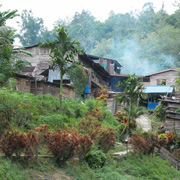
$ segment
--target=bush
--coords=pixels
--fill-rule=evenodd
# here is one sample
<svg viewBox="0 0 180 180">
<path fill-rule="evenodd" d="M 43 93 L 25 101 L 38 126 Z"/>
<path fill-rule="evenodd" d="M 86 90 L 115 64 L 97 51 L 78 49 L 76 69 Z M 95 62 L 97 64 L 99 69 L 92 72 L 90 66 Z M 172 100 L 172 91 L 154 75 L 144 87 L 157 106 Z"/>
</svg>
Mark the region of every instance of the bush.
<svg viewBox="0 0 180 180">
<path fill-rule="evenodd" d="M 59 109 L 60 105 L 59 98 L 53 96 L 49 94 L 45 94 L 43 95 L 39 95 L 35 96 L 35 99 L 34 97 L 36 107 L 38 108 L 37 115 L 46 115 L 59 113 Z"/>
<path fill-rule="evenodd" d="M 37 133 L 38 137 L 38 140 L 40 144 L 42 144 L 46 143 L 46 139 L 49 133 L 49 129 L 47 124 L 43 124 L 38 127 L 34 128 L 34 130 L 33 131 Z"/>
<path fill-rule="evenodd" d="M 63 130 L 63 131 L 59 129 L 60 130 L 58 130 L 54 132 L 49 132 L 46 138 L 46 143 L 47 141 L 48 148 L 52 153 L 54 156 L 56 162 L 58 163 L 67 161 L 69 158 L 73 157 L 73 156 L 78 148 L 79 144 L 79 136 L 77 132 L 72 130 Z"/>
<path fill-rule="evenodd" d="M 22 153 L 25 153 L 25 156 L 32 157 L 34 156 L 35 150 L 37 146 L 38 142 L 38 137 L 36 133 L 32 132 L 31 131 L 26 134 L 18 131 L 7 131 L 2 137 L 0 143 L 1 150 L 7 157 L 11 158 L 13 154 L 14 153 L 15 153 L 17 158 L 19 158 Z"/>
<path fill-rule="evenodd" d="M 103 114 L 104 118 L 103 123 L 102 121 L 102 125 L 109 126 L 107 127 L 112 127 L 113 129 L 117 129 L 115 128 L 117 127 L 119 123 L 117 122 L 115 118 L 110 111 L 106 110 L 108 109 L 104 107 L 105 108 L 101 108 L 101 113 Z"/>
<path fill-rule="evenodd" d="M 96 138 L 95 141 L 99 149 L 100 148 L 103 152 L 107 153 L 110 149 L 114 147 L 116 141 L 115 134 L 114 130 L 112 128 L 106 127 L 101 127 L 99 130 Z"/>
<path fill-rule="evenodd" d="M 98 98 L 97 96 L 96 101 L 100 101 L 101 102 L 106 106 L 108 102 L 107 99 L 109 95 L 109 91 L 104 87 L 101 89 L 100 89 L 98 93 Z"/>
<path fill-rule="evenodd" d="M 33 131 L 29 131 L 26 136 L 26 140 L 25 153 L 25 158 L 26 160 L 30 158 L 34 158 L 33 157 L 35 154 L 37 159 L 38 154 L 38 149 L 37 147 L 39 143 L 38 134 Z"/>
<path fill-rule="evenodd" d="M 94 108 L 96 109 L 92 109 L 92 111 L 88 111 L 85 115 L 86 119 L 96 120 L 99 121 L 103 121 L 104 119 L 104 117 L 102 113 L 100 112 L 101 108 L 99 107 Z"/>
<path fill-rule="evenodd" d="M 99 151 L 91 151 L 88 153 L 87 154 L 85 158 L 85 159 L 88 164 L 90 168 L 102 168 L 104 165 L 107 159 L 106 153 L 105 155 L 102 151 L 98 150 Z"/>
<path fill-rule="evenodd" d="M 27 141 L 26 134 L 24 133 L 22 133 L 18 131 L 9 131 L 5 133 L 2 137 L 0 143 L 1 149 L 2 151 L 6 156 L 11 158 L 13 154 L 14 152 L 18 158 L 19 156 L 20 158 L 20 155 L 24 150 L 26 146 Z"/>
<path fill-rule="evenodd" d="M 72 126 L 76 123 L 76 119 L 72 118 L 68 118 L 68 116 L 66 115 L 56 114 L 52 114 L 54 115 L 44 116 L 38 116 L 34 117 L 32 121 L 28 123 L 31 127 L 35 127 L 39 126 L 43 124 L 47 124 L 49 128 L 55 130 L 59 128 L 64 129 L 65 129 Z"/>
<path fill-rule="evenodd" d="M 97 101 L 94 99 L 86 99 L 85 102 L 86 107 L 87 105 L 87 110 L 90 111 L 91 111 L 97 107 L 104 107 L 103 103 L 101 101 Z"/>
<path fill-rule="evenodd" d="M 14 125 L 21 126 L 27 126 L 27 124 L 31 122 L 34 117 L 38 115 L 47 115 L 57 113 L 59 110 L 59 102 L 58 98 L 56 98 L 50 95 L 41 95 L 35 96 L 31 94 L 26 94 L 21 92 L 17 92 L 15 91 L 9 92 L 4 90 L 0 90 L 0 109 L 1 129 L 1 134 L 4 133 L 4 129 L 8 128 L 8 127 L 12 122 Z"/>
<path fill-rule="evenodd" d="M 157 138 L 158 144 L 161 146 L 166 146 L 168 143 L 168 139 L 165 133 L 158 135 Z"/>
<path fill-rule="evenodd" d="M 99 121 L 91 119 L 90 120 L 88 119 L 84 119 L 81 121 L 80 122 L 79 132 L 82 134 L 89 134 L 92 140 L 93 138 L 93 141 L 96 137 L 98 133 L 100 126 L 101 128 L 101 123 Z"/>
<path fill-rule="evenodd" d="M 135 132 L 131 137 L 129 141 L 132 147 L 133 147 L 134 153 L 140 155 L 145 154 L 149 154 L 154 152 L 154 148 L 156 144 L 156 139 L 154 135 L 149 133 L 141 133 L 141 134 L 137 132 Z"/>
<path fill-rule="evenodd" d="M 64 99 L 63 102 L 63 108 L 64 112 L 63 113 L 69 117 L 72 118 L 80 118 L 84 117 L 85 114 L 88 110 L 86 105 L 81 103 L 80 103 L 78 99 Z"/>
<path fill-rule="evenodd" d="M 159 117 L 162 121 L 163 121 L 165 117 L 164 106 L 163 104 L 159 104 L 158 107 L 157 105 L 153 112 L 155 116 Z"/>
<path fill-rule="evenodd" d="M 167 149 L 172 150 L 174 147 L 174 149 L 178 147 L 178 140 L 179 139 L 175 140 L 175 133 L 174 131 L 170 131 L 172 132 L 168 132 L 167 134 L 164 133 L 157 135 L 157 140 L 159 145 L 162 146 L 166 147 Z"/>
<path fill-rule="evenodd" d="M 85 156 L 90 149 L 93 144 L 93 142 L 89 135 L 85 134 L 86 135 L 82 135 L 80 138 L 80 142 L 79 157 L 80 161 L 81 160 L 85 158 Z"/>
</svg>

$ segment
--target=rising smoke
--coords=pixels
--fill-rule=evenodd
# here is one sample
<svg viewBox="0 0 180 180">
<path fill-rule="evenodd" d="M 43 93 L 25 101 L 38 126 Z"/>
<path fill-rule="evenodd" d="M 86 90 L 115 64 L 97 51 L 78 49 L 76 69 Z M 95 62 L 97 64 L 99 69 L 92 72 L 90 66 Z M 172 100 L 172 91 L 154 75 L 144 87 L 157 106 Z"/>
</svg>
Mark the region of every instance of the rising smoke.
<svg viewBox="0 0 180 180">
<path fill-rule="evenodd" d="M 116 57 L 116 58 L 123 67 L 122 68 L 122 74 L 132 74 L 134 73 L 138 75 L 144 75 L 151 74 L 151 73 L 163 70 L 170 68 L 175 68 L 175 65 L 173 57 L 169 55 L 162 54 L 158 54 L 157 59 L 158 60 L 154 61 L 154 58 L 150 59 L 145 56 L 142 56 L 143 52 L 143 47 L 140 46 L 137 41 L 133 40 L 128 40 L 124 45 L 124 47 L 120 46 L 116 46 L 116 47 L 120 47 L 122 49 L 119 49 L 119 57 Z"/>
</svg>

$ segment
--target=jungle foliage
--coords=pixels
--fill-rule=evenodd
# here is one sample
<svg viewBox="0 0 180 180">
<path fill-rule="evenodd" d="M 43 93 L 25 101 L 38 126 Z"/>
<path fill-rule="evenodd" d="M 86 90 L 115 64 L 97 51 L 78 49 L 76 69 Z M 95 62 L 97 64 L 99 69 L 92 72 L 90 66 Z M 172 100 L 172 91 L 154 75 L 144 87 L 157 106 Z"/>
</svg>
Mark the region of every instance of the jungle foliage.
<svg viewBox="0 0 180 180">
<path fill-rule="evenodd" d="M 123 65 L 123 73 L 135 73 L 139 75 L 142 75 L 169 68 L 173 68 L 179 66 L 180 54 L 179 55 L 180 39 L 180 8 L 179 4 L 176 4 L 177 9 L 173 14 L 169 15 L 165 10 L 163 4 L 160 10 L 156 11 L 152 3 L 145 3 L 140 13 L 132 12 L 124 14 L 111 12 L 106 20 L 102 22 L 98 20 L 88 11 L 83 10 L 81 13 L 76 13 L 71 20 L 60 19 L 55 22 L 55 30 L 59 25 L 67 28 L 70 36 L 74 39 L 78 39 L 82 47 L 86 53 L 117 60 Z M 23 24 L 27 25 L 22 27 L 22 31 L 27 33 L 22 33 L 22 38 L 25 40 L 31 37 L 30 29 L 32 31 L 35 26 L 30 26 L 33 22 L 39 25 L 39 19 L 36 19 L 31 12 L 23 12 L 21 16 Z M 43 35 L 45 40 L 45 36 L 52 40 L 54 37 L 54 30 L 47 33 L 43 30 L 39 29 L 37 34 Z M 28 13 L 32 21 L 24 18 Z M 21 44 L 26 45 L 23 40 Z M 43 25 L 43 21 L 41 19 L 41 25 Z M 42 42 L 42 37 L 38 39 Z M 32 43 L 28 45 L 34 44 L 38 41 Z M 51 38 L 48 34 L 51 33 Z"/>
</svg>

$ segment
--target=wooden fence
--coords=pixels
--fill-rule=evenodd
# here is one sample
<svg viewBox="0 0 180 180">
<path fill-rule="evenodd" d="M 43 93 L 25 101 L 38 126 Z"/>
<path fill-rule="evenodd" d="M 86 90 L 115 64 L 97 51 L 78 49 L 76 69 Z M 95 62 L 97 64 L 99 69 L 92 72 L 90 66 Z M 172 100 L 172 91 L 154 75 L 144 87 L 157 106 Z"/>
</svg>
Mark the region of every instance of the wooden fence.
<svg viewBox="0 0 180 180">
<path fill-rule="evenodd" d="M 172 155 L 169 151 L 162 147 L 158 147 L 160 146 L 156 147 L 155 151 L 157 152 L 155 153 L 158 153 L 160 157 L 169 161 L 172 166 L 173 166 L 178 170 L 180 170 L 180 161 Z"/>
</svg>

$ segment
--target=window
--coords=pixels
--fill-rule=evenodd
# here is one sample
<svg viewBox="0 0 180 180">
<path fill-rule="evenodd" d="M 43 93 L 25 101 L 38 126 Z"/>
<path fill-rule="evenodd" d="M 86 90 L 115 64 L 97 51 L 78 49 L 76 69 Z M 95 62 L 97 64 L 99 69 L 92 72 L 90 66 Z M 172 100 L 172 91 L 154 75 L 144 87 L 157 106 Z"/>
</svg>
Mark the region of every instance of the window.
<svg viewBox="0 0 180 180">
<path fill-rule="evenodd" d="M 150 82 L 150 78 L 148 77 L 143 77 L 143 82 Z"/>
<path fill-rule="evenodd" d="M 107 60 L 105 59 L 103 59 L 103 64 L 107 64 Z"/>
<path fill-rule="evenodd" d="M 157 79 L 157 85 L 166 85 L 166 79 Z"/>
</svg>

